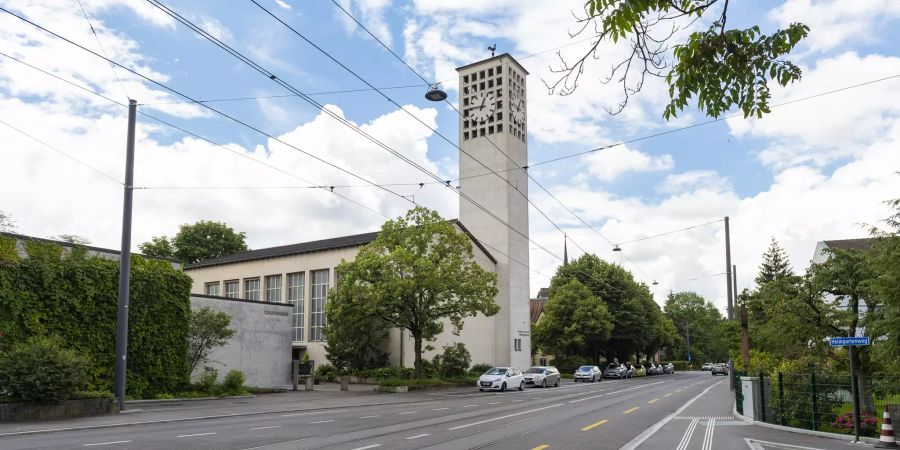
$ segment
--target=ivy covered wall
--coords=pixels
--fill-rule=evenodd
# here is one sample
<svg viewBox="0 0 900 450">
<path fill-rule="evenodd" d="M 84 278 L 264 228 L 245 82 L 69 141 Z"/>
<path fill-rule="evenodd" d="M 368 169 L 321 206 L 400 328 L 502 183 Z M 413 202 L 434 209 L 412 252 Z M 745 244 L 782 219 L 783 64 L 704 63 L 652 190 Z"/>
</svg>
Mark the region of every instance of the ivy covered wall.
<svg viewBox="0 0 900 450">
<path fill-rule="evenodd" d="M 112 391 L 115 348 L 119 261 L 88 256 L 85 250 L 77 247 L 67 252 L 57 244 L 26 240 L 27 259 L 17 254 L 15 238 L 0 235 L 0 350 L 34 335 L 55 335 L 92 360 L 92 389 Z M 186 340 L 190 307 L 191 278 L 164 261 L 146 259 L 135 256 L 132 260 L 131 273 L 127 391 L 131 397 L 151 397 L 159 393 L 174 392 L 188 382 Z"/>
</svg>

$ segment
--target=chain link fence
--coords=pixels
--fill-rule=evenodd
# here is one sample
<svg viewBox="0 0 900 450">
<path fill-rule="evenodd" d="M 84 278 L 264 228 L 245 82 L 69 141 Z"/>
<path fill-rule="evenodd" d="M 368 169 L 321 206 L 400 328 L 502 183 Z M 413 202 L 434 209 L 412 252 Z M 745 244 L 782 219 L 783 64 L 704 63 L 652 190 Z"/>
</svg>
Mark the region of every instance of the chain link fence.
<svg viewBox="0 0 900 450">
<path fill-rule="evenodd" d="M 754 420 L 791 427 L 850 435 L 854 434 L 855 421 L 851 380 L 849 374 L 825 373 L 811 370 L 807 372 L 794 373 L 750 374 L 760 377 L 759 402 L 754 411 Z M 875 374 L 867 376 L 857 376 L 858 383 L 860 412 L 859 436 L 878 437 L 884 408 L 890 405 L 892 410 L 900 409 L 900 375 L 890 374 Z M 744 373 L 735 371 L 732 379 L 738 412 L 743 414 L 743 395 L 740 380 Z"/>
</svg>

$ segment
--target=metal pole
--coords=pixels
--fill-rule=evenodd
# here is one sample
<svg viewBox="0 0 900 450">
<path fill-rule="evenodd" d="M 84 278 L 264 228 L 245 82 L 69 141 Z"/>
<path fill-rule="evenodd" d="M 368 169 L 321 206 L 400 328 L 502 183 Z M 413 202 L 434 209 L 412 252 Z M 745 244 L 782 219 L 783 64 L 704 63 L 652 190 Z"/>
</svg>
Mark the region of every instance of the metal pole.
<svg viewBox="0 0 900 450">
<path fill-rule="evenodd" d="M 727 315 L 729 320 L 734 320 L 734 303 L 732 281 L 732 271 L 730 239 L 729 218 L 727 215 L 724 219 L 725 229 L 726 272 L 727 278 Z"/>
<path fill-rule="evenodd" d="M 127 353 L 128 335 L 128 312 L 130 277 L 130 255 L 131 239 L 134 162 L 135 128 L 137 101 L 130 98 L 129 105 L 126 156 L 126 168 L 124 190 L 123 213 L 121 243 L 119 284 L 116 340 L 115 377 L 114 383 L 120 411 L 125 409 Z"/>
<path fill-rule="evenodd" d="M 859 435 L 861 418 L 860 417 L 860 409 L 859 400 L 858 383 L 855 372 L 854 350 L 855 346 L 851 345 L 849 347 L 851 387 L 851 391 L 853 399 L 854 423 L 854 434 L 855 438 L 854 442 L 859 442 Z"/>
<path fill-rule="evenodd" d="M 733 289 L 732 312 L 733 315 L 734 306 L 737 303 L 738 295 L 737 277 L 736 270 L 736 265 L 732 265 L 732 271 Z"/>
<path fill-rule="evenodd" d="M 743 365 L 745 370 L 749 371 L 750 356 L 749 349 L 749 334 L 748 319 L 746 305 L 742 304 L 740 306 L 740 322 L 741 336 L 742 358 Z"/>
</svg>

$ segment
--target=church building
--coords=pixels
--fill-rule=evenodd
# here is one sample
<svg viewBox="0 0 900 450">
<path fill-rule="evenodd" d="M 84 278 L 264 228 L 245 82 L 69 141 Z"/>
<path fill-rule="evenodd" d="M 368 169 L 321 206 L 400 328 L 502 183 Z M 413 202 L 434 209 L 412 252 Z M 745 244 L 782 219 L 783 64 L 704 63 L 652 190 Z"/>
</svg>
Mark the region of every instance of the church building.
<svg viewBox="0 0 900 450">
<path fill-rule="evenodd" d="M 529 287 L 528 177 L 523 168 L 527 165 L 526 100 L 526 70 L 507 53 L 459 68 L 459 147 L 460 187 L 459 219 L 450 221 L 471 240 L 476 261 L 483 269 L 497 274 L 499 292 L 495 300 L 501 311 L 493 317 L 478 316 L 467 319 L 459 336 L 453 335 L 449 325 L 433 344 L 435 350 L 424 355 L 429 359 L 445 345 L 462 341 L 472 355 L 472 362 L 527 368 L 531 361 Z M 343 260 L 353 260 L 361 247 L 375 239 L 377 232 L 360 234 L 248 251 L 187 265 L 184 270 L 193 280 L 192 292 L 199 295 L 292 305 L 291 322 L 292 357 L 297 360 L 305 353 L 320 364 L 327 361 L 324 345 L 325 306 L 327 290 L 335 284 L 334 268 Z M 392 364 L 413 365 L 413 340 L 399 330 L 393 330 L 387 344 Z"/>
</svg>

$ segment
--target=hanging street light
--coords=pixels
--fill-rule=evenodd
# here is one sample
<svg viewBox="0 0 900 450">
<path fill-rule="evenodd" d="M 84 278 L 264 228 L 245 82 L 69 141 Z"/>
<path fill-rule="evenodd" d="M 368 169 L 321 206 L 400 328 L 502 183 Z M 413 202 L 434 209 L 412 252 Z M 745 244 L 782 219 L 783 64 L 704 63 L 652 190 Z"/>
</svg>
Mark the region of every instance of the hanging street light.
<svg viewBox="0 0 900 450">
<path fill-rule="evenodd" d="M 430 85 L 425 95 L 425 98 L 430 101 L 439 102 L 444 101 L 448 97 L 446 92 L 441 89 L 440 82 Z"/>
</svg>

